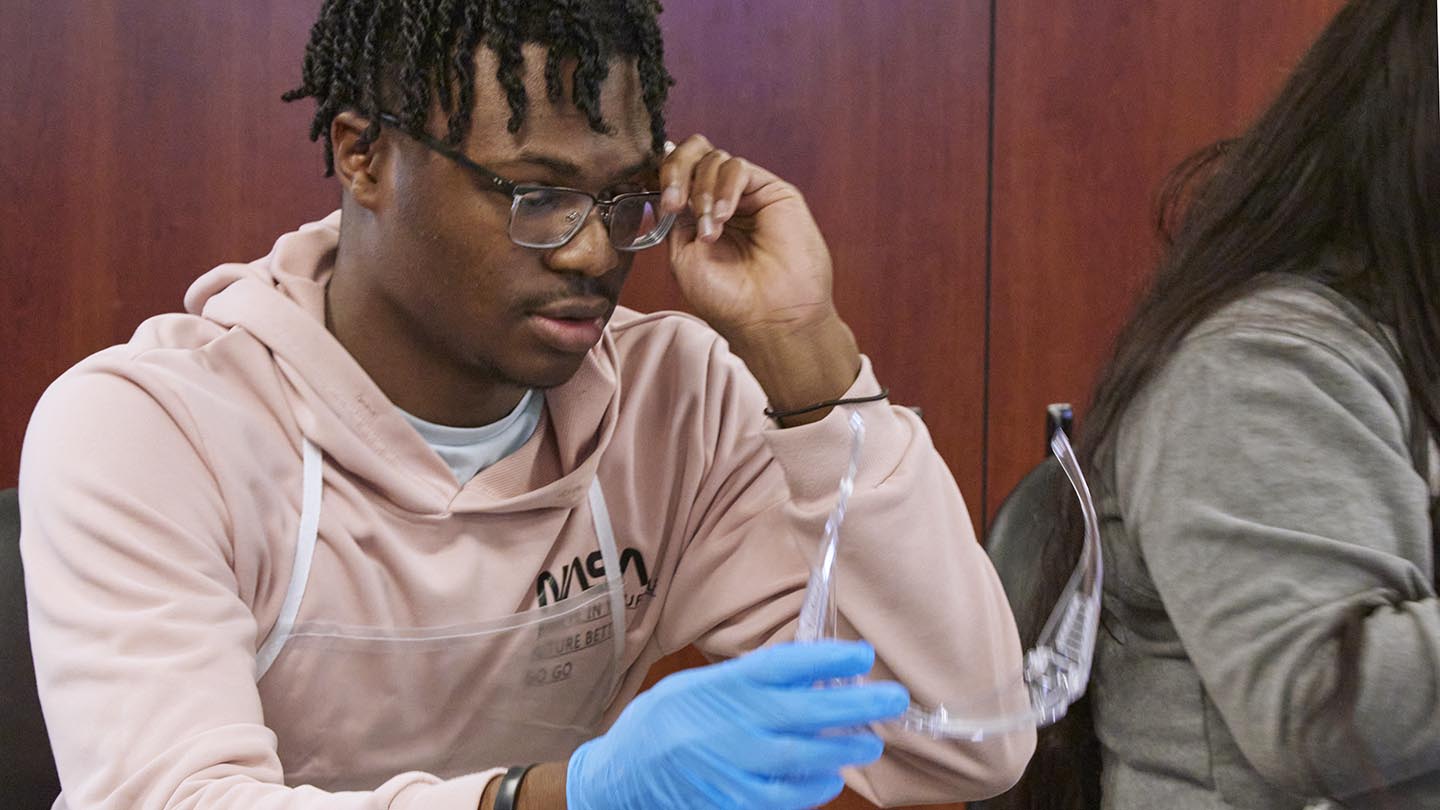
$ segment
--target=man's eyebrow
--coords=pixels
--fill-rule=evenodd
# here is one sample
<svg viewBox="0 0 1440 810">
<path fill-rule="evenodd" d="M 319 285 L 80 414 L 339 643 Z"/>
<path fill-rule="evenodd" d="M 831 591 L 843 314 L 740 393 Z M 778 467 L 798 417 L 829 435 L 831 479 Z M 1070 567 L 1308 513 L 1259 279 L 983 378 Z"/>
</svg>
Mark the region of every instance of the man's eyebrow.
<svg viewBox="0 0 1440 810">
<path fill-rule="evenodd" d="M 533 152 L 525 151 L 507 163 L 530 163 L 547 169 L 567 180 L 572 180 L 579 177 L 582 173 L 582 168 L 573 162 L 557 156 Z"/>
<path fill-rule="evenodd" d="M 612 179 L 611 184 L 622 182 L 643 174 L 658 174 L 662 158 L 658 155 L 650 155 L 628 168 L 620 172 Z"/>
<path fill-rule="evenodd" d="M 529 163 L 548 169 L 567 182 L 575 182 L 583 173 L 582 168 L 574 162 L 555 155 L 535 152 L 523 152 L 508 163 Z M 606 185 L 612 185 L 629 180 L 640 174 L 658 172 L 660 155 L 651 155 L 615 174 Z"/>
</svg>

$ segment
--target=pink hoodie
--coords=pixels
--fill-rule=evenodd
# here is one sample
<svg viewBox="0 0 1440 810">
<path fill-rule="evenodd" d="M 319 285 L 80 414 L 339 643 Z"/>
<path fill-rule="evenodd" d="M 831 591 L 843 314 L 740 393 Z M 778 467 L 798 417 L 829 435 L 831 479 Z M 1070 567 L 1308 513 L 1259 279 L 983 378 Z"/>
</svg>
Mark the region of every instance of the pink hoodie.
<svg viewBox="0 0 1440 810">
<path fill-rule="evenodd" d="M 625 584 L 623 650 L 615 674 L 572 702 L 603 707 L 602 728 L 634 697 L 653 662 L 692 643 L 716 659 L 791 637 L 813 551 L 848 457 L 844 409 L 813 425 L 780 430 L 764 419 L 764 393 L 712 329 L 687 315 L 619 312 L 575 378 L 546 394 L 545 416 L 527 445 L 462 486 L 323 325 L 323 293 L 338 242 L 339 214 L 281 238 L 268 258 L 218 267 L 192 285 L 184 313 L 153 317 L 127 343 L 96 354 L 62 376 L 39 403 L 26 438 L 21 473 L 23 548 L 38 684 L 65 793 L 56 806 L 73 810 L 378 809 L 475 810 L 484 784 L 533 742 L 515 718 L 530 710 L 497 704 L 490 684 L 563 680 L 559 645 L 590 646 L 579 630 L 534 647 L 473 647 L 496 622 L 550 610 L 604 579 L 589 491 L 602 487 Z M 998 581 L 975 538 L 962 498 L 921 423 L 908 409 L 867 404 L 867 442 L 839 562 L 841 625 L 878 648 L 877 677 L 897 677 L 920 701 L 1022 703 L 1017 632 Z M 886 757 L 847 778 L 867 798 L 885 804 L 942 801 L 992 795 L 1017 780 L 1033 748 L 1033 734 L 949 744 L 889 731 Z M 302 450 L 308 441 L 325 461 L 313 556 L 301 566 Z M 257 665 L 257 653 L 281 624 L 291 636 L 272 669 Z M 305 650 L 337 653 L 347 667 L 315 666 Z M 305 584 L 296 615 L 281 616 L 295 581 Z M 867 360 L 853 393 L 879 388 Z M 569 685 L 555 682 L 533 693 L 565 699 Z"/>
</svg>

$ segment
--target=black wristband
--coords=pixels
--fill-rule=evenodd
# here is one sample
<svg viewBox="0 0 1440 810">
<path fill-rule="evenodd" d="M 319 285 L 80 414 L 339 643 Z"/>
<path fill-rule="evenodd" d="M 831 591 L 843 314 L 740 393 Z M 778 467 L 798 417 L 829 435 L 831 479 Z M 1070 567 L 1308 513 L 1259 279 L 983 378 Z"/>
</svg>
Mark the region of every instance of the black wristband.
<svg viewBox="0 0 1440 810">
<path fill-rule="evenodd" d="M 882 388 L 879 393 L 871 396 L 836 399 L 822 402 L 800 408 L 785 410 L 778 410 L 768 407 L 764 412 L 767 417 L 778 420 L 811 412 L 822 409 L 844 405 L 859 404 L 880 401 L 889 397 L 889 388 Z"/>
<path fill-rule="evenodd" d="M 515 805 L 521 783 L 523 779 L 533 765 L 511 767 L 502 778 L 497 789 L 493 810 L 515 810 Z"/>
</svg>

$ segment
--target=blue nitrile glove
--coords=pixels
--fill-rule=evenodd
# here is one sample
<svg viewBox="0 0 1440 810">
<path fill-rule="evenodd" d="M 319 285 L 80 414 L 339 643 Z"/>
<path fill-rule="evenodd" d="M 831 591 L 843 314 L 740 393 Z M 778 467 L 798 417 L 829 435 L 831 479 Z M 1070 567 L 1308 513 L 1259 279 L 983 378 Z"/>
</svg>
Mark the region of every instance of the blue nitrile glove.
<svg viewBox="0 0 1440 810">
<path fill-rule="evenodd" d="M 629 705 L 606 734 L 582 745 L 569 759 L 566 791 L 569 810 L 652 810 L 656 808 L 685 808 L 689 810 L 797 810 L 827 803 L 843 790 L 840 768 L 871 763 L 881 755 L 884 743 L 864 726 L 901 715 L 910 702 L 906 689 L 892 682 L 818 688 L 817 683 L 863 675 L 873 667 L 874 651 L 868 644 L 849 641 L 774 646 L 724 663 L 681 672 L 664 679 Z"/>
</svg>

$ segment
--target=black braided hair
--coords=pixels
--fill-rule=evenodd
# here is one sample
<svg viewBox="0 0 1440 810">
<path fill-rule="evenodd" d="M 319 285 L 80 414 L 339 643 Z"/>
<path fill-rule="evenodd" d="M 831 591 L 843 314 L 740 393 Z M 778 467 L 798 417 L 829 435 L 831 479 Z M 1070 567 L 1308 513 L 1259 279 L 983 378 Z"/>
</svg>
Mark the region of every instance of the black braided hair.
<svg viewBox="0 0 1440 810">
<path fill-rule="evenodd" d="M 334 153 L 328 132 L 336 114 L 353 109 L 373 122 L 363 137 L 372 141 L 378 134 L 381 107 L 417 132 L 424 129 L 434 103 L 447 115 L 447 132 L 440 137 L 457 146 L 469 133 L 476 94 L 476 50 L 483 45 L 497 55 L 496 79 L 505 94 L 510 111 L 506 129 L 516 133 L 525 122 L 529 101 L 524 85 L 523 44 L 536 43 L 548 49 L 545 71 L 548 100 L 559 101 L 564 93 L 563 65 L 574 60 L 572 100 L 596 132 L 612 132 L 601 112 L 600 89 L 616 56 L 636 59 L 644 102 L 650 115 L 653 148 L 659 152 L 665 140 L 664 106 L 673 80 L 666 69 L 658 16 L 662 10 L 658 0 L 324 0 L 306 49 L 301 84 L 281 97 L 288 102 L 313 97 L 318 104 L 310 132 L 311 140 L 324 142 L 327 176 L 334 173 Z"/>
</svg>

